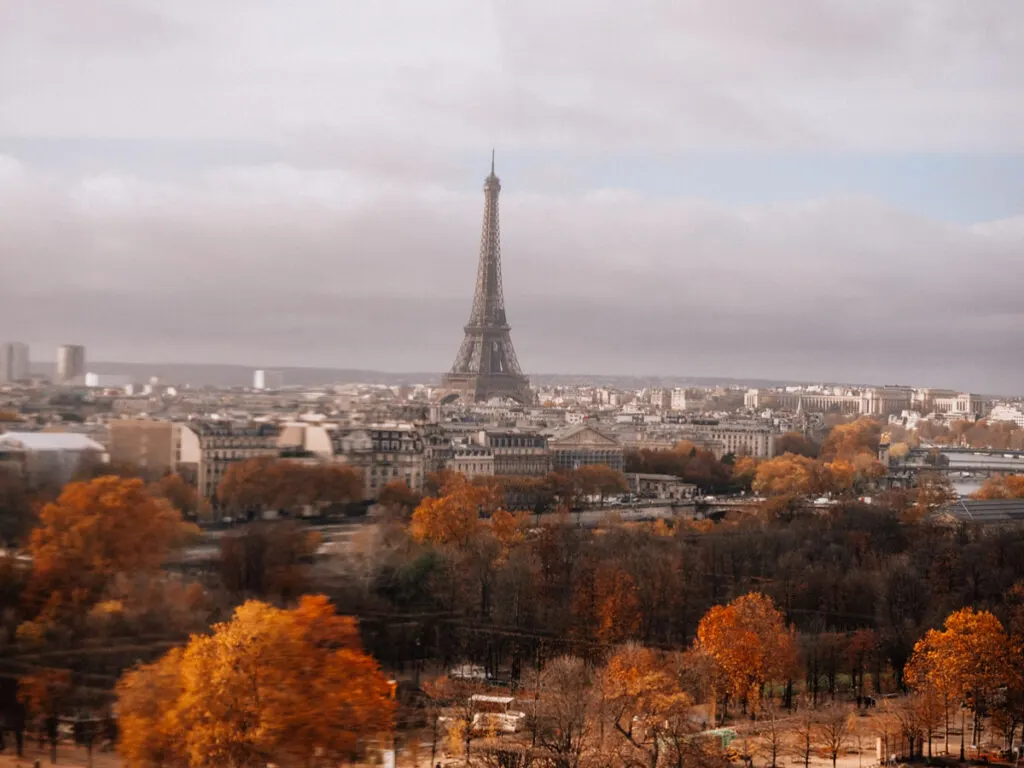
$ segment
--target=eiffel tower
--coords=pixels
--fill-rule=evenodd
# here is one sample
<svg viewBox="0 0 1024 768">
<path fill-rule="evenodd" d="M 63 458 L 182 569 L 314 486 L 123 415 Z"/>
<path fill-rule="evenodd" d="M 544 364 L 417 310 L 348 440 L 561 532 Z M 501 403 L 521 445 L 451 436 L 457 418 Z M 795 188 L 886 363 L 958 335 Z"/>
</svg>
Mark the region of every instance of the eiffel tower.
<svg viewBox="0 0 1024 768">
<path fill-rule="evenodd" d="M 473 401 L 484 401 L 496 397 L 510 398 L 523 404 L 534 401 L 528 379 L 522 374 L 510 337 L 510 327 L 507 321 L 502 288 L 498 198 L 501 187 L 500 182 L 494 171 L 494 156 L 492 151 L 491 171 L 484 184 L 485 204 L 476 287 L 469 321 L 464 329 L 465 335 L 452 368 L 444 377 L 443 386 L 446 401 L 459 397 Z"/>
</svg>

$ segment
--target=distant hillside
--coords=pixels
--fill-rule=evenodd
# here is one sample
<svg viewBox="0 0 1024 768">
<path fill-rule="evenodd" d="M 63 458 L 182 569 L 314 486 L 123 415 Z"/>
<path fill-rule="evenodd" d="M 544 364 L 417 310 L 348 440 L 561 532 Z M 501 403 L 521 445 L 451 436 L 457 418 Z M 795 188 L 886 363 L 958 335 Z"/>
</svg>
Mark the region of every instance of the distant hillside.
<svg viewBox="0 0 1024 768">
<path fill-rule="evenodd" d="M 255 368 L 249 366 L 219 364 L 105 362 L 88 362 L 87 371 L 100 374 L 129 376 L 133 381 L 143 383 L 155 376 L 163 383 L 194 387 L 236 387 L 251 386 Z M 533 386 L 562 386 L 595 385 L 624 389 L 652 387 L 723 386 L 732 387 L 769 387 L 795 383 L 763 379 L 741 379 L 725 377 L 632 376 L 593 374 L 531 374 L 530 379 Z M 440 372 L 387 372 L 368 370 L 301 367 L 272 367 L 283 372 L 286 386 L 320 386 L 351 383 L 375 383 L 389 385 L 414 384 L 438 384 L 443 376 Z M 53 377 L 54 365 L 38 363 L 32 365 L 35 373 Z"/>
</svg>

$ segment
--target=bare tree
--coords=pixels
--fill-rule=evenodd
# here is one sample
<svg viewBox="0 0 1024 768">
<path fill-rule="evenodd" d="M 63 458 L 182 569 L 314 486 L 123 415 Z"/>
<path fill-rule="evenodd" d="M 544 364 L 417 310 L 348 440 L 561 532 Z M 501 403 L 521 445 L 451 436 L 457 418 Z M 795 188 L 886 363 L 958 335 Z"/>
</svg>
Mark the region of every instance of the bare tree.
<svg viewBox="0 0 1024 768">
<path fill-rule="evenodd" d="M 765 704 L 762 708 L 756 733 L 759 738 L 756 753 L 768 762 L 768 768 L 778 768 L 778 762 L 785 750 L 785 734 L 780 725 L 774 706 Z"/>
<path fill-rule="evenodd" d="M 923 689 L 914 696 L 912 705 L 916 714 L 919 728 L 923 731 L 924 738 L 928 740 L 928 758 L 931 759 L 932 753 L 932 740 L 941 727 L 946 717 L 946 706 L 941 694 L 930 686 Z"/>
<path fill-rule="evenodd" d="M 831 758 L 833 767 L 835 768 L 838 756 L 849 743 L 853 730 L 853 715 L 847 707 L 832 705 L 825 709 L 820 716 L 817 729 L 818 737 L 827 755 Z"/>
<path fill-rule="evenodd" d="M 593 672 L 584 661 L 575 657 L 563 656 L 554 659 L 545 666 L 541 674 L 541 688 L 545 692 L 540 702 L 538 730 L 538 743 L 550 757 L 553 768 L 579 768 L 591 741 L 596 703 L 592 691 Z"/>
<path fill-rule="evenodd" d="M 920 744 L 923 740 L 924 730 L 922 726 L 920 705 L 916 696 L 893 700 L 885 707 L 886 713 L 891 719 L 899 735 L 900 740 L 897 748 L 894 744 L 894 751 L 898 754 L 902 751 L 903 745 L 907 746 L 907 756 L 912 760 L 916 753 L 921 751 Z M 915 752 L 915 744 L 919 745 Z"/>
<path fill-rule="evenodd" d="M 794 726 L 790 731 L 791 747 L 793 754 L 803 762 L 804 768 L 808 768 L 817 738 L 817 719 L 813 710 L 805 706 L 800 712 Z"/>
</svg>

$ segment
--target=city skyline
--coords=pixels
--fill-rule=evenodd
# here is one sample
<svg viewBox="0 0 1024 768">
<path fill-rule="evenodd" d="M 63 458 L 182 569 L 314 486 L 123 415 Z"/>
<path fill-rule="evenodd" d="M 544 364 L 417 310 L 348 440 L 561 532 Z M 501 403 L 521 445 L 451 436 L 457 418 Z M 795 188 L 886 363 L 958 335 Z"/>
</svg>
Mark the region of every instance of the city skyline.
<svg viewBox="0 0 1024 768">
<path fill-rule="evenodd" d="M 477 252 L 478 179 L 494 142 L 505 178 L 505 292 L 513 307 L 517 350 L 524 371 L 697 374 L 809 380 L 926 382 L 982 391 L 1015 393 L 1024 374 L 1019 348 L 1024 217 L 1024 118 L 1013 96 L 1024 89 L 1024 54 L 1014 40 L 1024 23 L 1020 4 L 932 2 L 870 10 L 857 3 L 746 5 L 734 15 L 706 2 L 622 18 L 611 5 L 589 4 L 587 15 L 527 3 L 514 9 L 441 2 L 428 12 L 411 3 L 398 14 L 313 2 L 299 18 L 268 7 L 245 15 L 246 36 L 236 35 L 237 16 L 201 12 L 196 3 L 119 5 L 105 0 L 97 10 L 51 13 L 40 3 L 6 10 L 0 38 L 0 226 L 6 234 L 0 269 L 0 324 L 4 336 L 54 348 L 70 335 L 84 340 L 95 359 L 159 359 L 442 371 L 450 360 L 452 330 L 462 326 Z M 18 75 L 39 68 L 46 90 Z"/>
</svg>

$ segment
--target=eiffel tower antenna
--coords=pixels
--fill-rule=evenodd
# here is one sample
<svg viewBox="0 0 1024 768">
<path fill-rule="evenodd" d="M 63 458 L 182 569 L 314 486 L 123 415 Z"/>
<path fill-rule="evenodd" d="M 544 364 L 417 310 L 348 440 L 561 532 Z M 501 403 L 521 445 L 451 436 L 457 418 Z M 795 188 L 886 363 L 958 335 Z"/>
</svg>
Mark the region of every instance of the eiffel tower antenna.
<svg viewBox="0 0 1024 768">
<path fill-rule="evenodd" d="M 464 338 L 452 367 L 443 379 L 446 397 L 460 396 L 473 401 L 482 401 L 497 397 L 510 398 L 522 403 L 532 402 L 533 396 L 528 380 L 522 373 L 511 341 L 504 303 L 502 280 L 498 197 L 501 189 L 500 180 L 494 172 L 495 151 L 492 147 L 491 173 L 484 181 L 485 203 L 476 286 L 469 321 L 464 328 Z"/>
</svg>

